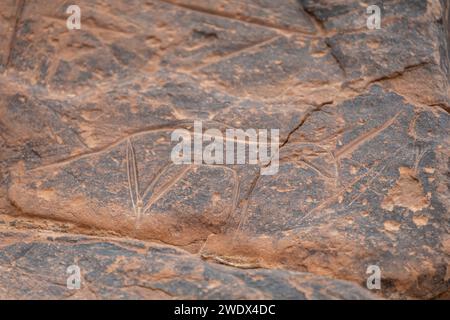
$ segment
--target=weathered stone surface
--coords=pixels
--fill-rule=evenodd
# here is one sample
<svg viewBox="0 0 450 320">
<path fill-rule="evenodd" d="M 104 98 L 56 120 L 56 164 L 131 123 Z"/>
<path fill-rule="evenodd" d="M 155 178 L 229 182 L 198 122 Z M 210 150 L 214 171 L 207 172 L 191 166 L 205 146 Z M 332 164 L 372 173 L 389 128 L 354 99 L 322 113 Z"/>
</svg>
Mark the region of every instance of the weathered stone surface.
<svg viewBox="0 0 450 320">
<path fill-rule="evenodd" d="M 332 54 L 344 71 L 346 79 L 346 85 L 353 86 L 366 86 L 372 82 L 379 81 L 393 82 L 396 91 L 427 105 L 439 105 L 448 110 L 450 104 L 448 96 L 448 76 L 449 72 L 448 47 L 446 41 L 442 41 L 448 33 L 448 24 L 444 23 L 446 1 L 413 1 L 399 0 L 383 1 L 378 4 L 382 12 L 382 28 L 378 30 L 369 30 L 366 26 L 367 15 L 362 15 L 368 6 L 376 3 L 368 1 L 355 2 L 341 1 L 331 2 L 302 0 L 305 9 L 309 12 L 323 25 L 327 32 L 326 42 L 331 49 Z M 416 92 L 413 88 L 421 88 L 421 95 Z"/>
<path fill-rule="evenodd" d="M 82 30 L 67 30 L 65 1 L 7 1 L 0 3 L 0 143 L 0 268 L 7 270 L 0 275 L 0 298 L 227 298 L 350 299 L 374 297 L 359 287 L 366 285 L 368 265 L 378 265 L 382 271 L 381 298 L 447 298 L 450 287 L 449 184 L 450 147 L 449 50 L 449 1 L 382 1 L 381 30 L 369 30 L 366 25 L 368 1 L 213 1 L 163 0 L 115 2 L 80 1 Z M 276 175 L 261 175 L 262 163 L 229 165 L 173 164 L 171 133 L 178 128 L 193 132 L 194 121 L 202 121 L 203 130 L 216 129 L 223 133 L 229 128 L 280 129 L 280 165 Z M 87 287 L 75 293 L 65 288 L 65 267 L 77 261 L 84 271 Z"/>
<path fill-rule="evenodd" d="M 133 240 L 96 238 L 87 236 L 69 235 L 47 232 L 43 233 L 11 231 L 4 227 L 0 227 L 0 236 L 2 240 L 0 256 L 0 299 L 41 299 L 45 298 L 58 299 L 171 299 L 175 298 L 194 299 L 372 299 L 377 297 L 367 291 L 352 283 L 306 273 L 278 270 L 242 270 L 205 262 L 198 257 L 175 247 L 146 243 Z M 78 265 L 81 271 L 81 288 L 77 290 L 68 290 L 66 286 L 67 268 L 72 265 Z"/>
<path fill-rule="evenodd" d="M 261 176 L 255 186 L 247 204 L 242 208 L 238 225 L 230 234 L 229 238 L 242 237 L 250 241 L 229 241 L 223 236 L 211 238 L 211 249 L 205 248 L 207 255 L 224 251 L 230 258 L 246 256 L 250 261 L 269 266 L 278 265 L 303 270 L 313 271 L 361 282 L 367 265 L 374 264 L 382 265 L 386 282 L 384 292 L 394 295 L 400 291 L 415 296 L 430 297 L 429 287 L 441 292 L 448 290 L 447 268 L 448 264 L 448 196 L 440 192 L 446 188 L 449 153 L 448 139 L 450 118 L 446 112 L 430 112 L 425 109 L 421 110 L 405 103 L 397 94 L 384 92 L 380 87 L 372 87 L 369 93 L 335 106 L 324 107 L 309 117 L 307 122 L 292 135 L 289 144 L 282 148 L 280 159 L 280 172 L 275 176 Z M 263 248 L 258 239 L 267 244 Z"/>
</svg>

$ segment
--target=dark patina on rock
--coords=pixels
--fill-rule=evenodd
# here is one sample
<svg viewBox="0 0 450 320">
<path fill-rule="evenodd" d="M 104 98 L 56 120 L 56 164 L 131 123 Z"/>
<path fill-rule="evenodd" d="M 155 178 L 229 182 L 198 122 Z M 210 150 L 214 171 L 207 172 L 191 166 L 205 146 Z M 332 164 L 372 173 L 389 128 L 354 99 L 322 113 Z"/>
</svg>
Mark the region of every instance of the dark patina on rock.
<svg viewBox="0 0 450 320">
<path fill-rule="evenodd" d="M 449 183 L 449 1 L 307 1 L 216 1 L 162 0 L 118 2 L 77 1 L 82 11 L 81 30 L 67 30 L 65 1 L 5 1 L 0 4 L 0 259 L 0 268 L 14 272 L 0 274 L 0 298 L 217 298 L 355 299 L 375 297 L 364 289 L 370 264 L 381 268 L 381 289 L 378 296 L 392 298 L 447 298 L 450 286 Z M 171 133 L 178 128 L 193 132 L 194 121 L 202 121 L 203 129 L 280 129 L 280 170 L 274 175 L 261 175 L 262 164 L 242 165 L 173 164 Z M 85 287 L 76 293 L 66 289 L 66 267 L 77 263 L 83 270 Z M 366 25 L 368 4 L 381 6 L 381 29 L 369 30 Z"/>
</svg>

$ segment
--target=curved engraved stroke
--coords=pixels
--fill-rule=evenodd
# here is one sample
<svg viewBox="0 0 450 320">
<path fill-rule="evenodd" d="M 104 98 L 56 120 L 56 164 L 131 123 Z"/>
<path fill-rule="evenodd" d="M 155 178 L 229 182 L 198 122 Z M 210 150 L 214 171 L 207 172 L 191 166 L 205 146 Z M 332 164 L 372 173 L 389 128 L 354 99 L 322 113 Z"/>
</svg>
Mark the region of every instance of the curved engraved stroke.
<svg viewBox="0 0 450 320">
<path fill-rule="evenodd" d="M 131 139 L 128 139 L 126 145 L 126 164 L 128 188 L 134 214 L 136 218 L 136 226 L 138 226 L 143 216 L 148 213 L 152 206 L 168 192 L 169 192 L 174 185 L 186 176 L 187 173 L 192 169 L 192 165 L 185 166 L 177 175 L 165 183 L 157 191 L 155 188 L 161 179 L 175 164 L 170 163 L 166 165 L 159 170 L 143 192 L 140 191 L 139 176 L 135 151 L 133 144 Z M 233 214 L 237 206 L 237 200 L 240 186 L 240 182 L 236 172 L 232 169 L 222 165 L 203 165 L 205 166 L 220 167 L 227 171 L 231 172 L 233 177 L 234 182 L 231 208 L 229 214 Z M 146 198 L 151 195 L 147 201 Z"/>
</svg>

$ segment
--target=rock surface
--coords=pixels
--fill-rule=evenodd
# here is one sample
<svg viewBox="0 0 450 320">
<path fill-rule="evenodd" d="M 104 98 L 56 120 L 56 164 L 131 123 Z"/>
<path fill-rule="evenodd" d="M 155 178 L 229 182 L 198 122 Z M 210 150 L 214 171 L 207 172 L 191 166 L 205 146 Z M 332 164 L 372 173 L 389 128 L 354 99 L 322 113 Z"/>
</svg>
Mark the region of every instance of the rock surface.
<svg viewBox="0 0 450 320">
<path fill-rule="evenodd" d="M 43 232 L 20 232 L 6 228 L 0 228 L 1 247 L 0 258 L 1 281 L 0 298 L 5 299 L 150 299 L 170 299 L 175 298 L 192 299 L 372 299 L 376 297 L 364 289 L 352 283 L 306 273 L 278 270 L 244 270 L 202 261 L 200 257 L 170 246 L 146 243 L 140 241 L 78 235 L 69 235 L 47 231 Z M 67 290 L 67 269 L 71 265 L 77 265 L 82 271 L 81 286 L 80 290 Z"/>
<path fill-rule="evenodd" d="M 282 298 L 291 299 L 450 298 L 450 195 L 449 0 L 391 0 L 382 2 L 381 29 L 369 30 L 366 25 L 368 1 L 328 0 L 237 1 L 181 0 L 117 1 L 76 1 L 81 10 L 81 30 L 67 30 L 65 1 L 8 0 L 0 3 L 0 269 L 0 298 Z M 279 172 L 273 175 L 261 175 L 262 164 L 173 164 L 171 134 L 176 128 L 193 131 L 194 121 L 202 121 L 203 130 L 214 129 L 224 133 L 229 128 L 280 129 Z M 73 292 L 65 287 L 67 265 L 78 264 L 83 274 L 82 289 Z M 381 290 L 365 291 L 369 265 L 381 267 Z"/>
</svg>

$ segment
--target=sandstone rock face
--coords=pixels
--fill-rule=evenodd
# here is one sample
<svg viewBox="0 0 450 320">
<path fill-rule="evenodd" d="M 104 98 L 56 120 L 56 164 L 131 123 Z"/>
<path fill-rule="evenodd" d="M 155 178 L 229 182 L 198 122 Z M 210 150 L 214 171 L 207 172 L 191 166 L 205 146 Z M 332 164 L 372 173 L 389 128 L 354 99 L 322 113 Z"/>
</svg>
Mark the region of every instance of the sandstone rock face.
<svg viewBox="0 0 450 320">
<path fill-rule="evenodd" d="M 449 0 L 390 0 L 381 2 L 381 29 L 367 28 L 369 1 L 327 0 L 238 1 L 180 0 L 119 1 L 76 1 L 81 10 L 81 29 L 67 30 L 67 4 L 63 1 L 8 0 L 0 3 L 0 239 L 0 298 L 113 298 L 298 299 L 450 298 L 450 193 Z M 175 164 L 170 156 L 176 143 L 170 138 L 177 128 L 195 134 L 194 120 L 202 123 L 202 130 L 224 133 L 229 129 L 279 129 L 279 172 L 265 176 L 263 163 L 205 163 Z M 381 268 L 381 290 L 366 291 L 367 268 L 373 264 Z M 66 289 L 67 267 L 75 264 L 82 270 L 81 290 Z"/>
<path fill-rule="evenodd" d="M 147 243 L 139 241 L 62 234 L 45 232 L 36 233 L 11 231 L 2 229 L 0 235 L 3 241 L 0 256 L 1 280 L 3 285 L 0 290 L 0 299 L 40 299 L 44 298 L 57 299 L 170 299 L 174 298 L 191 299 L 354 299 L 372 299 L 376 297 L 366 290 L 352 283 L 307 273 L 277 270 L 244 270 L 202 261 L 200 257 L 174 247 Z M 82 270 L 82 282 L 80 290 L 66 290 L 66 266 L 77 265 Z M 13 272 L 16 276 L 11 278 Z"/>
</svg>

